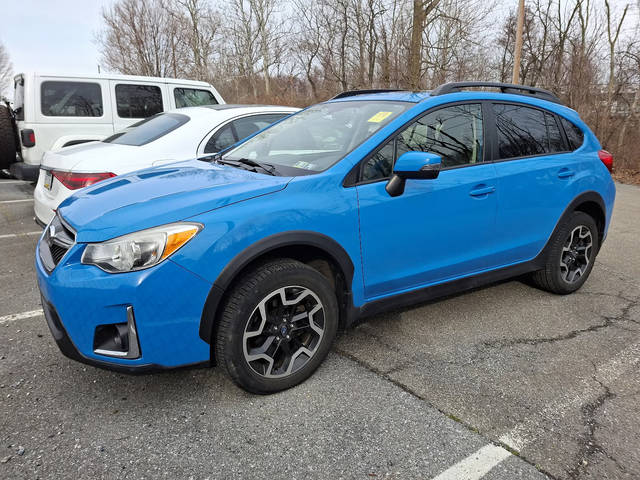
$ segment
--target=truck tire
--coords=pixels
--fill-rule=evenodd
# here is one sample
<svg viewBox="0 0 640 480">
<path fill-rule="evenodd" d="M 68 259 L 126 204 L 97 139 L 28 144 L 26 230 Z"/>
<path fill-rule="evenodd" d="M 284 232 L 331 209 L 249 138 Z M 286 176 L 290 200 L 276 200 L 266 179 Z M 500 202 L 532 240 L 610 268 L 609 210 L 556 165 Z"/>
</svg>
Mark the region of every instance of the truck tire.
<svg viewBox="0 0 640 480">
<path fill-rule="evenodd" d="M 0 170 L 9 168 L 10 165 L 16 161 L 16 156 L 17 148 L 15 131 L 12 117 L 7 107 L 3 105 L 0 105 Z"/>
</svg>

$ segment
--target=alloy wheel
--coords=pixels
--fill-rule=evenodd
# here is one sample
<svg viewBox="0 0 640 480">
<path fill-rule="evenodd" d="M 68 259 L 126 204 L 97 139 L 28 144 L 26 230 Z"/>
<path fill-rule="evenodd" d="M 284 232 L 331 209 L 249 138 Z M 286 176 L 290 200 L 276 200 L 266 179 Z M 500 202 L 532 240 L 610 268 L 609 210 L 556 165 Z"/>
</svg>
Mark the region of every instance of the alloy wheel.
<svg viewBox="0 0 640 480">
<path fill-rule="evenodd" d="M 324 307 L 318 296 L 308 288 L 299 286 L 287 286 L 278 289 L 265 296 L 254 309 L 245 328 L 243 338 L 243 348 L 245 360 L 254 372 L 264 377 L 271 378 L 285 377 L 294 373 L 306 365 L 316 353 L 324 334 L 325 321 L 324 316 Z"/>
<path fill-rule="evenodd" d="M 587 227 L 583 225 L 579 225 L 572 230 L 567 239 L 562 249 L 560 261 L 561 278 L 568 283 L 575 283 L 586 271 L 590 262 L 590 256 L 593 245 L 593 240 L 591 230 Z"/>
</svg>

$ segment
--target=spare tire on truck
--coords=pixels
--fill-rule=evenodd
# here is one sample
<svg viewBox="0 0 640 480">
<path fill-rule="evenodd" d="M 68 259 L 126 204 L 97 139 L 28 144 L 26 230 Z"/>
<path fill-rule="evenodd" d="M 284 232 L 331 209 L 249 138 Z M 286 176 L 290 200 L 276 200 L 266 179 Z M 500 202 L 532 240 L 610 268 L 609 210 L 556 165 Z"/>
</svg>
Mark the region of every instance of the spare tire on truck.
<svg viewBox="0 0 640 480">
<path fill-rule="evenodd" d="M 15 130 L 13 117 L 7 106 L 3 105 L 0 105 L 0 170 L 4 169 L 8 169 L 10 165 L 16 161 L 17 145 L 16 131 Z"/>
</svg>

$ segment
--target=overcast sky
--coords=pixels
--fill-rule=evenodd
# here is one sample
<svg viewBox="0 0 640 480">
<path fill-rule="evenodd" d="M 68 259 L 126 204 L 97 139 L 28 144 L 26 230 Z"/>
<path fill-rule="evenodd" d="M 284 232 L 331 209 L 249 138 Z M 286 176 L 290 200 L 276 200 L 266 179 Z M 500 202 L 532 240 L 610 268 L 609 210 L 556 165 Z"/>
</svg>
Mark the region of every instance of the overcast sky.
<svg viewBox="0 0 640 480">
<path fill-rule="evenodd" d="M 2 23 L 0 27 L 0 41 L 6 46 L 16 73 L 27 71 L 85 73 L 96 73 L 100 56 L 95 40 L 95 35 L 102 27 L 101 10 L 103 6 L 111 4 L 115 0 L 1 0 Z"/>
</svg>

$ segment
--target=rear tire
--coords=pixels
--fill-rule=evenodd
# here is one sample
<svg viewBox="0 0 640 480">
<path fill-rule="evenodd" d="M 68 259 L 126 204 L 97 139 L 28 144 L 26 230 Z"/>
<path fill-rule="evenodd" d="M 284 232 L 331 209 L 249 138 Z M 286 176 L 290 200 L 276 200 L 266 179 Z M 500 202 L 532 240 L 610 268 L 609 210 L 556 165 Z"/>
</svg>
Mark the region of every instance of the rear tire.
<svg viewBox="0 0 640 480">
<path fill-rule="evenodd" d="M 17 146 L 15 132 L 12 117 L 6 106 L 0 104 L 0 170 L 4 169 L 8 169 L 10 165 L 16 161 Z"/>
<path fill-rule="evenodd" d="M 596 223 L 592 217 L 583 212 L 576 211 L 559 227 L 550 240 L 549 252 L 547 256 L 545 267 L 541 270 L 534 272 L 531 276 L 532 283 L 539 288 L 557 294 L 569 294 L 579 289 L 586 281 L 593 267 L 599 243 L 598 231 Z"/>
<path fill-rule="evenodd" d="M 251 393 L 268 394 L 290 388 L 306 380 L 318 367 L 327 355 L 336 335 L 338 324 L 338 306 L 335 293 L 326 277 L 308 265 L 292 259 L 278 259 L 259 266 L 242 277 L 232 289 L 223 307 L 215 342 L 215 355 L 219 364 L 237 385 Z"/>
</svg>

